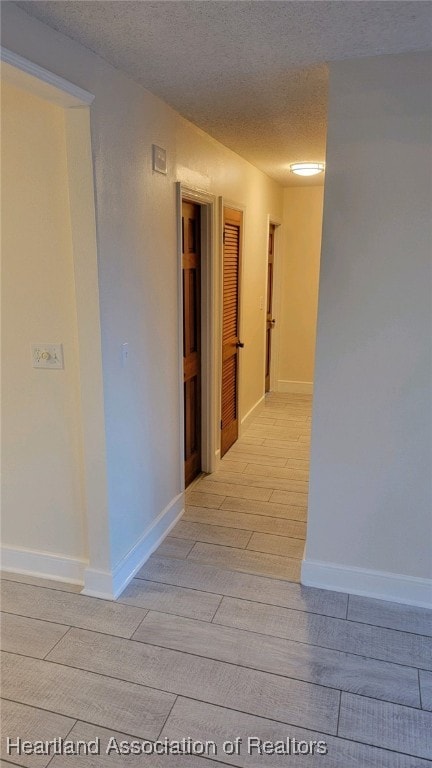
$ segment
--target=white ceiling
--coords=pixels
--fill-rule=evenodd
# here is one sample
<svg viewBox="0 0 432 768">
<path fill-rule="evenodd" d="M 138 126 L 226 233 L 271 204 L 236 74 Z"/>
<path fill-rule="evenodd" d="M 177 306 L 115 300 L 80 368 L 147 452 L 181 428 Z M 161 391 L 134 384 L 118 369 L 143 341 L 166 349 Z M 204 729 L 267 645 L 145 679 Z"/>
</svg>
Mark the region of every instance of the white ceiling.
<svg viewBox="0 0 432 768">
<path fill-rule="evenodd" d="M 246 0 L 168 0 L 131 2 L 127 0 L 95 1 L 32 0 L 16 3 L 27 12 L 91 49 L 163 99 L 184 116 L 283 184 L 317 183 L 316 177 L 308 182 L 292 175 L 287 169 L 288 163 L 300 160 L 325 160 L 327 86 L 328 75 L 326 62 L 350 58 L 427 49 L 432 44 L 432 3 L 427 1 L 357 0 L 330 1 Z"/>
</svg>

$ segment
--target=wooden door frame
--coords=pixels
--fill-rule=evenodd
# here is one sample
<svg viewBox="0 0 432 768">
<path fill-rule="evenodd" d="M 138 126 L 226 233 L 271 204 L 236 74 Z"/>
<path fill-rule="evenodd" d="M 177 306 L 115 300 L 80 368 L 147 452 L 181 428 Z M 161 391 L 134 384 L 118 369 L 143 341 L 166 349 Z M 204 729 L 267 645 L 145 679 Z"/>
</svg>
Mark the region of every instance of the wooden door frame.
<svg viewBox="0 0 432 768">
<path fill-rule="evenodd" d="M 112 577 L 112 569 L 107 489 L 106 428 L 104 409 L 104 380 L 102 358 L 98 256 L 94 178 L 94 168 L 91 138 L 91 106 L 96 96 L 67 80 L 2 46 L 0 57 L 4 81 L 64 110 L 67 165 L 68 203 L 71 223 L 74 292 L 78 345 L 77 368 L 79 379 L 78 401 L 77 406 L 80 425 L 80 465 L 83 499 L 83 512 L 86 531 L 83 544 L 88 553 L 76 558 L 56 556 L 56 561 L 42 553 L 29 551 L 24 560 L 15 560 L 13 553 L 20 553 L 19 549 L 9 551 L 9 564 L 3 554 L 3 566 L 5 570 L 36 572 L 43 568 L 45 576 L 59 577 L 60 571 L 62 580 L 85 585 L 81 593 L 114 600 L 125 585 Z"/>
<path fill-rule="evenodd" d="M 216 335 L 217 321 L 216 314 L 217 300 L 217 264 L 215 244 L 216 220 L 216 199 L 214 195 L 176 181 L 177 232 L 178 308 L 179 349 L 178 362 L 180 432 L 180 488 L 183 493 L 185 489 L 184 468 L 184 390 L 183 357 L 183 301 L 182 278 L 182 239 L 181 232 L 182 210 L 182 201 L 187 200 L 200 206 L 201 218 L 201 396 L 202 430 L 201 434 L 202 456 L 202 471 L 208 473 L 215 471 L 217 460 L 217 444 L 219 437 L 216 427 L 218 415 L 217 400 L 217 391 L 215 386 L 217 366 L 217 342 Z"/>
<path fill-rule="evenodd" d="M 280 321 L 281 299 L 281 289 L 282 267 L 280 256 L 281 252 L 281 228 L 282 222 L 275 217 L 268 215 L 267 220 L 266 259 L 265 294 L 265 298 L 267 296 L 268 286 L 268 271 L 267 267 L 268 255 L 268 237 L 270 225 L 275 225 L 274 240 L 273 271 L 273 290 L 272 311 L 273 315 L 276 319 L 276 325 L 272 331 L 271 348 L 270 379 L 270 391 L 277 391 L 278 385 L 279 354 L 280 342 Z M 265 390 L 266 347 L 266 313 L 264 313 L 264 321 L 263 325 L 264 343 L 263 378 L 263 389 Z"/>
</svg>

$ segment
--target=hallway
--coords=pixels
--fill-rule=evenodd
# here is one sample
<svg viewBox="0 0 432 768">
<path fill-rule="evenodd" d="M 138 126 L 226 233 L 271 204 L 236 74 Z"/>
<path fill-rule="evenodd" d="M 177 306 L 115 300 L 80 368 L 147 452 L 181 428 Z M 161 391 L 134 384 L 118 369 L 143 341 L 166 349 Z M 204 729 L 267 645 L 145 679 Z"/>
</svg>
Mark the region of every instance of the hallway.
<svg viewBox="0 0 432 768">
<path fill-rule="evenodd" d="M 300 565 L 303 554 L 306 530 L 309 447 L 311 414 L 311 395 L 272 394 L 266 396 L 265 405 L 243 434 L 221 461 L 220 469 L 210 476 L 202 477 L 188 489 L 186 514 L 158 550 L 159 555 L 179 557 L 231 570 L 298 582 L 300 578 Z"/>
<path fill-rule="evenodd" d="M 221 764 L 235 766 L 293 766 L 302 761 L 298 755 L 261 755 L 247 744 L 249 736 L 273 742 L 285 739 L 326 742 L 328 757 L 316 753 L 307 764 L 335 768 L 422 768 L 431 754 L 432 656 L 430 611 L 299 586 L 298 582 L 305 530 L 310 397 L 273 394 L 212 477 L 201 478 L 189 491 L 187 513 L 115 603 L 80 595 L 76 586 L 6 574 L 2 581 L 3 734 L 30 739 L 43 738 L 100 739 L 100 755 L 39 757 L 38 765 L 54 768 L 142 765 L 194 768 L 215 768 Z M 105 751 L 110 736 L 120 739 L 214 740 L 218 752 L 208 746 L 208 757 L 165 755 L 125 757 L 112 752 L 108 760 Z M 37 765 L 15 755 L 6 755 L 2 741 L 2 765 Z M 224 754 L 222 742 L 242 738 L 240 754 Z"/>
</svg>

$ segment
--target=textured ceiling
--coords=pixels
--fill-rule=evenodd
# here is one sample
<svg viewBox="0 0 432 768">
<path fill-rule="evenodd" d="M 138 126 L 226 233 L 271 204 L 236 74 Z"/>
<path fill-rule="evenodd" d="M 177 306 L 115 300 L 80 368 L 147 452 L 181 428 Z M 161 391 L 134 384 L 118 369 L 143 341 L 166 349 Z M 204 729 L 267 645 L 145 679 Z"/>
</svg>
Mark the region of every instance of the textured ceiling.
<svg viewBox="0 0 432 768">
<path fill-rule="evenodd" d="M 288 163 L 300 160 L 324 160 L 325 151 L 327 89 L 327 62 L 349 58 L 428 49 L 432 40 L 432 3 L 427 1 L 355 0 L 334 1 L 242 0 L 171 0 L 131 2 L 127 1 L 33 1 L 16 3 L 27 12 L 94 51 L 166 101 L 179 112 L 220 141 L 285 185 L 297 183 L 317 183 L 316 178 L 308 181 L 294 177 L 287 169 Z"/>
</svg>

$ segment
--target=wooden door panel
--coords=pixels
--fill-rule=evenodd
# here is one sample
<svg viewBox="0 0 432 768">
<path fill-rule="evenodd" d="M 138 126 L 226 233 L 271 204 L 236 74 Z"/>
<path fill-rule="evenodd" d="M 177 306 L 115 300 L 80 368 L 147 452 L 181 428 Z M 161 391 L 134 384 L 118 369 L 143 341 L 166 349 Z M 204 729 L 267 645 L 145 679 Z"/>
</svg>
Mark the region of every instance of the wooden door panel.
<svg viewBox="0 0 432 768">
<path fill-rule="evenodd" d="M 185 459 L 189 472 L 193 472 L 193 468 L 196 467 L 196 454 L 199 450 L 200 441 L 199 436 L 200 427 L 199 422 L 197 405 L 198 391 L 198 377 L 195 376 L 184 382 L 184 395 L 185 421 L 189 427 L 185 431 Z"/>
<path fill-rule="evenodd" d="M 222 423 L 227 425 L 237 419 L 237 362 L 235 354 L 226 359 L 223 363 L 222 370 L 222 410 L 221 408 Z"/>
<path fill-rule="evenodd" d="M 222 336 L 222 371 L 221 394 L 221 455 L 222 457 L 238 438 L 238 409 L 239 321 L 240 272 L 242 214 L 238 211 L 224 208 L 223 235 L 223 303 Z"/>
<path fill-rule="evenodd" d="M 201 472 L 201 325 L 200 321 L 201 309 L 200 283 L 201 279 L 200 228 L 200 206 L 182 200 L 182 267 L 183 289 L 183 364 L 184 386 L 184 442 L 185 464 L 185 485 L 187 486 Z"/>
</svg>

